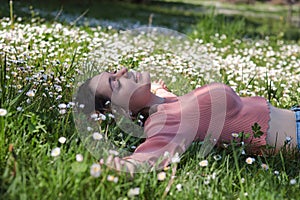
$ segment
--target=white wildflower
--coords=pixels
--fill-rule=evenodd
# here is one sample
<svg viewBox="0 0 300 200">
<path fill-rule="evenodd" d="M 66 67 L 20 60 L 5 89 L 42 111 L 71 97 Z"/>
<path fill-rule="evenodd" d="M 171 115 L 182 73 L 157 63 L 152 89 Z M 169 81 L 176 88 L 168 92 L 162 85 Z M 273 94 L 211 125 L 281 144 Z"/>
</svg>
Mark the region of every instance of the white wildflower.
<svg viewBox="0 0 300 200">
<path fill-rule="evenodd" d="M 261 164 L 262 169 L 267 170 L 269 169 L 269 166 L 268 165 L 263 163 L 264 164 Z"/>
<path fill-rule="evenodd" d="M 275 170 L 274 173 L 275 175 L 279 175 L 280 174 L 279 171 Z"/>
<path fill-rule="evenodd" d="M 96 163 L 94 163 L 90 168 L 90 172 L 91 176 L 95 177 L 99 177 L 101 173 L 101 169 L 100 164 Z"/>
<path fill-rule="evenodd" d="M 165 151 L 163 156 L 165 157 L 169 157 L 170 155 L 171 154 L 167 151 Z"/>
<path fill-rule="evenodd" d="M 59 156 L 61 151 L 59 147 L 54 148 L 51 152 L 51 156 L 53 157 L 55 157 Z"/>
<path fill-rule="evenodd" d="M 108 181 L 116 183 L 118 182 L 118 177 L 116 177 L 112 175 L 108 175 L 107 178 Z"/>
<path fill-rule="evenodd" d="M 94 132 L 93 135 L 93 139 L 96 140 L 100 140 L 104 137 L 98 132 Z"/>
<path fill-rule="evenodd" d="M 2 108 L 0 108 L 0 116 L 5 116 L 7 114 L 7 110 Z"/>
<path fill-rule="evenodd" d="M 199 162 L 199 164 L 201 167 L 205 167 L 208 166 L 208 161 L 207 160 L 203 160 Z"/>
<path fill-rule="evenodd" d="M 105 119 L 106 121 L 106 116 L 105 115 L 100 113 L 99 118 L 100 116 L 100 119 L 104 121 Z"/>
<path fill-rule="evenodd" d="M 291 137 L 287 136 L 285 141 L 286 141 L 287 144 L 291 144 L 290 143 L 292 139 Z"/>
<path fill-rule="evenodd" d="M 30 90 L 25 94 L 30 97 L 34 97 L 35 95 L 35 94 L 33 90 Z"/>
<path fill-rule="evenodd" d="M 57 140 L 62 144 L 64 144 L 66 142 L 66 138 L 65 137 L 61 137 Z"/>
<path fill-rule="evenodd" d="M 140 188 L 136 187 L 137 188 L 133 188 L 129 190 L 127 195 L 130 197 L 136 196 L 139 195 L 140 191 Z"/>
<path fill-rule="evenodd" d="M 67 112 L 66 109 L 62 109 L 58 111 L 60 112 L 59 113 L 62 115 L 66 113 Z"/>
<path fill-rule="evenodd" d="M 291 179 L 290 182 L 291 185 L 293 185 L 297 183 L 296 179 Z"/>
<path fill-rule="evenodd" d="M 239 137 L 239 134 L 237 133 L 232 133 L 232 135 L 231 133 L 232 137 L 237 138 Z"/>
<path fill-rule="evenodd" d="M 97 113 L 93 113 L 93 115 L 92 113 L 90 117 L 93 119 L 94 119 L 98 118 L 98 114 Z"/>
<path fill-rule="evenodd" d="M 112 114 L 110 113 L 109 112 L 108 117 L 114 119 L 116 117 Z"/>
<path fill-rule="evenodd" d="M 179 163 L 180 161 L 179 153 L 176 152 L 174 156 L 172 157 L 171 162 L 174 163 Z"/>
<path fill-rule="evenodd" d="M 83 160 L 83 155 L 81 154 L 76 154 L 76 161 L 78 162 L 82 162 Z"/>
<path fill-rule="evenodd" d="M 165 172 L 161 172 L 157 174 L 157 178 L 160 182 L 161 181 L 165 180 L 166 176 L 166 173 Z"/>
<path fill-rule="evenodd" d="M 182 184 L 178 184 L 177 183 L 176 188 L 178 191 L 182 191 Z"/>
<path fill-rule="evenodd" d="M 247 165 L 248 164 L 252 164 L 255 160 L 254 158 L 248 157 L 246 160 Z"/>
<path fill-rule="evenodd" d="M 59 109 L 63 109 L 67 108 L 67 105 L 63 103 L 59 104 L 58 107 Z"/>
</svg>

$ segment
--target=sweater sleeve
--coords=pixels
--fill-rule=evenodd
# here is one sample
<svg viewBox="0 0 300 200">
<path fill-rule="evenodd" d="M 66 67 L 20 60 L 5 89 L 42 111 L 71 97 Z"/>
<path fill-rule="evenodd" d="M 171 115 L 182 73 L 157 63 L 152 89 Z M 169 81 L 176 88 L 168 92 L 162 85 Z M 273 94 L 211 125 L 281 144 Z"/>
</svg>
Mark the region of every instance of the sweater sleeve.
<svg viewBox="0 0 300 200">
<path fill-rule="evenodd" d="M 180 100 L 172 102 L 159 106 L 158 111 L 149 116 L 145 124 L 144 128 L 147 138 L 144 143 L 140 144 L 132 155 L 127 158 L 140 162 L 147 163 L 153 166 L 160 168 L 167 166 L 171 161 L 172 163 L 172 158 L 176 158 L 184 152 L 185 152 L 195 138 L 197 133 L 198 127 L 199 113 L 197 110 L 195 113 L 195 108 L 188 103 L 197 103 L 197 98 L 195 97 L 193 98 L 188 98 L 185 100 Z"/>
<path fill-rule="evenodd" d="M 166 136 L 160 134 L 150 138 L 147 138 L 145 142 L 138 146 L 134 153 L 126 158 L 127 159 L 131 159 L 137 162 L 138 163 L 147 163 L 151 166 L 155 166 L 159 168 L 161 168 L 165 167 L 170 163 L 172 158 L 177 154 L 175 153 L 182 154 L 184 150 L 183 151 L 182 145 L 181 145 L 179 140 L 175 141 L 173 141 L 173 136 L 171 135 Z"/>
</svg>

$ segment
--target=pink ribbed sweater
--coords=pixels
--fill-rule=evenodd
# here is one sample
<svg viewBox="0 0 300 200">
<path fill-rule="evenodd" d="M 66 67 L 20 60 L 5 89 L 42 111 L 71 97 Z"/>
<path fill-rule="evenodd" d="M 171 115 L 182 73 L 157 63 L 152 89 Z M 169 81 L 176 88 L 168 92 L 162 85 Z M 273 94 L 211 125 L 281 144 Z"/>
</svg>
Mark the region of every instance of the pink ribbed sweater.
<svg viewBox="0 0 300 200">
<path fill-rule="evenodd" d="M 268 128 L 268 123 L 270 118 L 268 104 L 264 98 L 260 97 L 239 97 L 230 87 L 220 83 L 213 83 L 196 89 L 186 95 L 178 97 L 164 90 L 158 90 L 158 95 L 165 97 L 166 101 L 165 103 L 157 106 L 157 111 L 150 115 L 145 123 L 144 130 L 147 137 L 144 143 L 138 146 L 134 153 L 125 159 L 131 159 L 142 162 L 147 162 L 152 165 L 157 164 L 158 159 L 163 161 L 159 164 L 164 166 L 168 165 L 172 157 L 176 152 L 183 153 L 190 146 L 193 141 L 198 140 L 202 141 L 205 137 L 210 140 L 212 145 L 226 143 L 230 142 L 233 138 L 233 133 L 238 133 L 243 131 L 246 133 L 252 133 L 251 126 L 255 123 L 259 124 L 264 134 L 259 138 L 251 137 L 245 140 L 246 144 L 252 142 L 253 148 L 266 145 L 266 136 Z"/>
</svg>

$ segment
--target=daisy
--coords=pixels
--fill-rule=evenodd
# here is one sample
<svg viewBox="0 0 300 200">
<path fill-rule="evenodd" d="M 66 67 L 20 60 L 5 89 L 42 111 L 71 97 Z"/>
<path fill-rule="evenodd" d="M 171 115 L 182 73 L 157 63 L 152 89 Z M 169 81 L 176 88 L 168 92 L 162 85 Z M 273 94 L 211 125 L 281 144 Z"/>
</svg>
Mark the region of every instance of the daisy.
<svg viewBox="0 0 300 200">
<path fill-rule="evenodd" d="M 82 162 L 83 161 L 83 157 L 82 154 L 76 154 L 76 161 L 78 162 Z"/>
<path fill-rule="evenodd" d="M 101 164 L 95 163 L 91 166 L 90 171 L 91 176 L 95 177 L 95 178 L 99 177 L 101 173 L 101 169 L 100 165 Z"/>
<path fill-rule="evenodd" d="M 136 196 L 139 195 L 140 191 L 140 188 L 138 187 L 134 188 L 133 188 L 129 190 L 127 195 L 130 197 Z"/>
<path fill-rule="evenodd" d="M 96 140 L 100 140 L 104 137 L 98 132 L 94 132 L 93 135 L 93 139 Z"/>
<path fill-rule="evenodd" d="M 67 108 L 67 105 L 63 103 L 62 103 L 58 105 L 58 108 L 63 109 Z"/>
<path fill-rule="evenodd" d="M 179 153 L 174 153 L 176 154 L 172 157 L 171 162 L 174 163 L 179 163 L 180 161 Z"/>
<path fill-rule="evenodd" d="M 232 133 L 232 137 L 237 138 L 239 137 L 239 134 L 237 133 Z"/>
<path fill-rule="evenodd" d="M 30 90 L 25 94 L 30 97 L 34 97 L 35 95 L 35 94 L 33 90 Z"/>
<path fill-rule="evenodd" d="M 61 137 L 57 140 L 62 144 L 64 144 L 66 142 L 66 138 L 65 137 Z"/>
<path fill-rule="evenodd" d="M 267 170 L 269 169 L 269 166 L 263 163 L 264 164 L 261 164 L 262 169 Z"/>
<path fill-rule="evenodd" d="M 59 147 L 54 148 L 51 152 L 51 156 L 53 157 L 56 157 L 60 155 L 60 151 L 61 152 Z"/>
<path fill-rule="evenodd" d="M 112 175 L 108 175 L 107 178 L 108 181 L 116 183 L 118 182 L 118 177 L 116 177 Z"/>
<path fill-rule="evenodd" d="M 5 116 L 7 114 L 7 110 L 2 108 L 0 108 L 0 116 Z"/>
<path fill-rule="evenodd" d="M 176 188 L 178 191 L 182 191 L 182 184 L 178 184 L 177 183 Z"/>
<path fill-rule="evenodd" d="M 199 164 L 201 167 L 205 167 L 208 166 L 208 161 L 207 160 L 203 160 L 199 162 Z"/>
<path fill-rule="evenodd" d="M 159 174 L 158 172 L 157 178 L 160 182 L 161 181 L 165 180 L 166 176 L 166 173 L 164 172 L 160 172 Z"/>
<path fill-rule="evenodd" d="M 291 185 L 293 185 L 297 183 L 296 179 L 291 179 L 290 182 Z"/>
<path fill-rule="evenodd" d="M 248 157 L 246 160 L 247 165 L 248 164 L 252 164 L 255 160 L 254 158 Z"/>
</svg>

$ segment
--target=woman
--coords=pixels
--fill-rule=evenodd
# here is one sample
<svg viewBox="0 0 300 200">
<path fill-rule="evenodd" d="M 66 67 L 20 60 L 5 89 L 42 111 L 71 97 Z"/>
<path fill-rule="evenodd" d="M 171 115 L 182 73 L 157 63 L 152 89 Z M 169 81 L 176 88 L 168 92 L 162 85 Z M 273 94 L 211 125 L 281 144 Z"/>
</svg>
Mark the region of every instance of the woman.
<svg viewBox="0 0 300 200">
<path fill-rule="evenodd" d="M 135 166 L 142 163 L 146 163 L 152 166 L 157 165 L 163 167 L 169 164 L 175 155 L 183 153 L 190 145 L 194 140 L 203 140 L 209 138 L 211 146 L 218 144 L 228 143 L 235 138 L 237 134 L 242 132 L 251 134 L 244 141 L 250 145 L 249 151 L 253 153 L 260 153 L 266 145 L 273 146 L 278 151 L 285 143 L 287 138 L 291 138 L 290 143 L 292 147 L 297 147 L 296 123 L 295 114 L 292 110 L 279 109 L 272 106 L 263 97 L 240 97 L 229 87 L 220 83 L 214 83 L 198 88 L 187 94 L 179 97 L 168 91 L 163 81 L 156 82 L 156 87 L 151 86 L 150 76 L 148 72 L 130 72 L 124 68 L 115 73 L 104 72 L 86 81 L 79 89 L 78 93 L 80 97 L 77 102 L 85 104 L 85 113 L 89 114 L 95 111 L 104 112 L 108 109 L 105 104 L 108 100 L 135 115 L 141 113 L 149 115 L 144 124 L 144 131 L 147 136 L 145 142 L 138 146 L 133 154 L 125 158 L 111 157 L 105 163 L 119 170 L 124 167 L 132 173 Z M 259 137 L 252 132 L 255 126 Z"/>
</svg>

